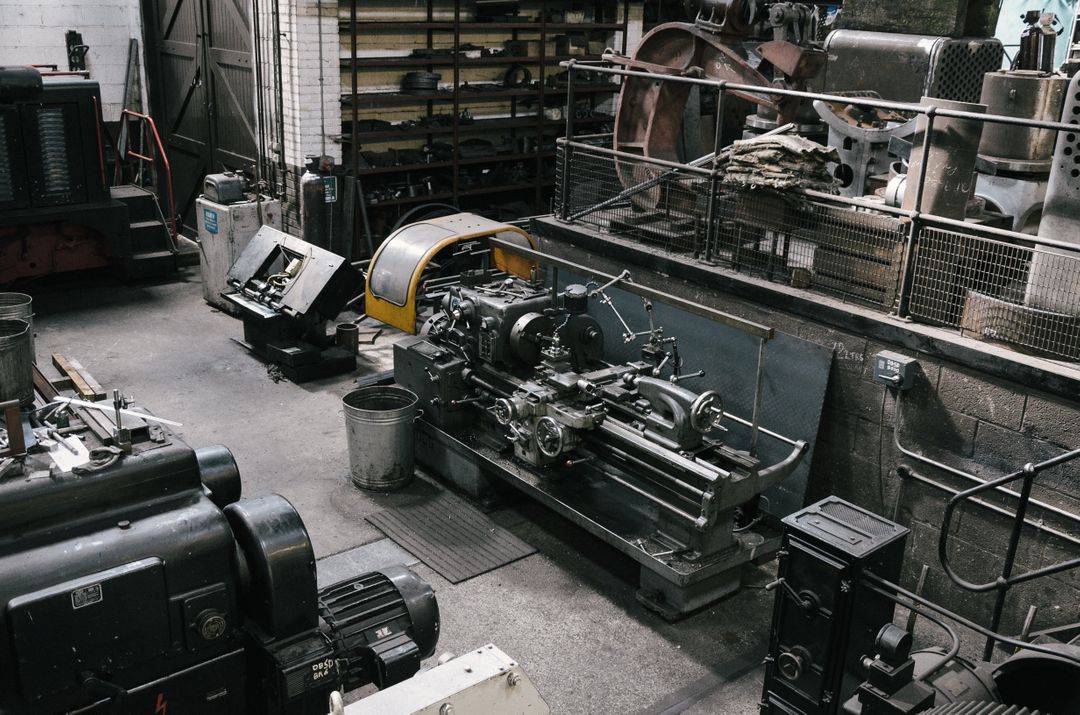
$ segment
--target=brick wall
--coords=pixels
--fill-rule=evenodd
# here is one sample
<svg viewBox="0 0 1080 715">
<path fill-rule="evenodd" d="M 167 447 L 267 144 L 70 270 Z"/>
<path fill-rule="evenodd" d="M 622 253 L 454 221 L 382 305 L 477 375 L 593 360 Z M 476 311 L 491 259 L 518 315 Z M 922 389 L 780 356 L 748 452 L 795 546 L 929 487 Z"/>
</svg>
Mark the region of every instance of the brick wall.
<svg viewBox="0 0 1080 715">
<path fill-rule="evenodd" d="M 264 85 L 262 89 L 269 113 L 265 128 L 269 147 L 280 141 L 280 158 L 291 167 L 304 167 L 306 156 L 326 154 L 341 162 L 341 145 L 330 138 L 341 133 L 340 84 L 340 53 L 337 15 L 339 10 L 337 0 L 282 0 L 279 21 L 281 36 L 281 87 L 274 86 L 271 3 L 262 3 L 261 25 Z M 275 94 L 281 92 L 282 115 L 284 126 L 284 141 L 274 132 L 277 122 Z"/>
<path fill-rule="evenodd" d="M 260 4 L 260 50 L 263 70 L 262 93 L 267 116 L 262 129 L 270 155 L 266 159 L 278 166 L 278 194 L 283 200 L 282 210 L 284 231 L 299 234 L 298 183 L 309 155 L 327 154 L 340 163 L 342 156 L 342 146 L 331 138 L 341 133 L 340 76 L 340 46 L 337 20 L 339 5 L 338 0 L 282 0 L 278 20 L 280 32 L 281 76 L 280 88 L 275 84 L 272 4 L 268 2 Z M 281 115 L 283 131 L 279 131 L 277 94 L 281 94 Z M 320 31 L 322 43 L 322 54 L 320 63 Z"/>
<path fill-rule="evenodd" d="M 50 1 L 33 3 L 22 0 L 0 0 L 0 65 L 56 64 L 61 71 L 68 68 L 65 34 L 69 29 L 80 32 L 89 49 L 85 62 L 92 78 L 100 83 L 104 121 L 118 121 L 122 107 L 130 38 L 139 39 L 139 76 L 145 78 L 143 58 L 141 15 L 138 0 L 74 0 L 67 2 Z"/>
<path fill-rule="evenodd" d="M 902 454 L 894 444 L 897 409 L 896 394 L 871 381 L 873 354 L 885 348 L 918 358 L 920 367 L 914 388 L 901 394 L 900 444 L 907 449 L 988 480 L 1080 446 L 1080 407 L 1077 403 L 989 377 L 965 367 L 864 338 L 770 311 L 774 326 L 834 349 L 835 358 L 811 474 L 809 502 L 832 492 L 911 527 L 904 577 L 907 586 L 915 585 L 923 563 L 930 564 L 925 594 L 985 624 L 993 611 L 994 595 L 963 592 L 950 582 L 938 563 L 938 540 L 944 505 L 950 494 L 919 479 L 924 478 L 953 489 L 971 488 L 975 483 Z M 950 533 L 950 557 L 955 571 L 968 580 L 983 583 L 999 576 L 1008 542 L 1008 522 L 1005 516 L 975 504 L 959 508 Z M 1007 601 L 1003 630 L 1018 633 L 1029 605 L 1039 606 L 1035 629 L 1080 620 L 1080 574 L 1075 570 L 1013 588 Z M 1080 462 L 1047 470 L 1034 482 L 1034 499 L 1080 517 Z M 1080 545 L 1034 528 L 1025 528 L 1015 568 L 1016 574 L 1080 555 Z M 1048 528 L 1080 536 L 1076 523 L 1048 509 L 1032 508 L 1030 515 Z M 983 500 L 1001 506 L 1012 501 L 990 494 Z M 1019 481 L 1009 488 L 1019 491 Z"/>
<path fill-rule="evenodd" d="M 895 393 L 872 381 L 873 355 L 885 349 L 915 357 L 921 366 L 914 387 L 901 395 L 899 442 L 905 448 L 986 480 L 1080 446 L 1080 402 L 995 378 L 950 361 L 842 330 L 805 317 L 806 312 L 767 307 L 721 290 L 632 265 L 644 255 L 627 245 L 617 261 L 602 257 L 614 253 L 586 243 L 576 247 L 539 223 L 533 229 L 543 237 L 543 250 L 614 275 L 629 266 L 635 281 L 756 321 L 832 349 L 834 358 L 809 481 L 808 504 L 832 493 L 911 527 L 903 579 L 905 586 L 914 587 L 924 563 L 930 566 L 923 594 L 985 624 L 993 606 L 994 594 L 975 594 L 956 588 L 941 569 L 937 555 L 939 527 L 950 492 L 923 481 L 928 480 L 953 491 L 972 487 L 975 483 L 902 454 L 894 445 L 897 405 Z M 1000 514 L 978 505 L 960 508 L 953 521 L 950 542 L 954 570 L 971 582 L 992 581 L 1000 572 L 1012 523 Z M 1080 620 L 1080 568 L 1013 588 L 1008 597 L 1002 631 L 1018 633 L 1029 605 L 1039 606 L 1035 630 Z M 1033 497 L 1051 508 L 1032 507 L 1028 515 L 1046 529 L 1080 537 L 1080 465 L 1078 461 L 1047 471 L 1036 479 Z M 1080 556 L 1080 545 L 1045 531 L 1025 527 L 1014 572 L 1018 573 Z M 1008 506 L 1013 500 L 990 493 L 984 501 Z"/>
</svg>

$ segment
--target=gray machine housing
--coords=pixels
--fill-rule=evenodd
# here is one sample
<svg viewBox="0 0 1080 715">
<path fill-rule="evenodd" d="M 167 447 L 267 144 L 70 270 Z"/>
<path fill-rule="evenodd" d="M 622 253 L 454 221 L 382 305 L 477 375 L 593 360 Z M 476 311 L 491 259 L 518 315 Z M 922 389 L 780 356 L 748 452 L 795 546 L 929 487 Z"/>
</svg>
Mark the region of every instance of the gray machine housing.
<svg viewBox="0 0 1080 715">
<path fill-rule="evenodd" d="M 956 38 L 841 29 L 831 32 L 825 40 L 824 48 L 828 54 L 828 60 L 818 80 L 820 90 L 826 93 L 842 92 L 850 90 L 875 91 L 884 99 L 917 103 L 923 96 L 974 103 L 979 101 L 984 74 L 1000 69 L 1003 55 L 1003 44 L 995 38 Z"/>
</svg>

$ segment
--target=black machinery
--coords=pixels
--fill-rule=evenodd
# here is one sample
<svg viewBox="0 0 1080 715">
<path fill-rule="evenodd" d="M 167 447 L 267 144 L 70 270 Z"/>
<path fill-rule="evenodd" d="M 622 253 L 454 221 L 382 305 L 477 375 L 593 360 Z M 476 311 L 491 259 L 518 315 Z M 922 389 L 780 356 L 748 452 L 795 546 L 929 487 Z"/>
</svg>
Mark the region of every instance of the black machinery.
<svg viewBox="0 0 1080 715">
<path fill-rule="evenodd" d="M 356 366 L 356 343 L 335 344 L 334 337 L 327 334 L 327 322 L 335 319 L 347 303 L 361 293 L 361 275 L 345 258 L 268 226 L 262 226 L 229 270 L 225 281 L 236 291 L 225 294 L 225 298 L 240 308 L 244 326 L 245 345 L 262 358 L 278 365 L 287 379 L 300 382 L 352 371 Z"/>
<path fill-rule="evenodd" d="M 1060 715 L 1080 711 L 1080 643 L 1069 644 L 1047 638 L 1026 642 L 1002 636 L 949 612 L 898 585 L 908 529 L 834 496 L 787 517 L 777 580 L 769 586 L 777 591 L 761 707 L 762 715 L 898 715 L 962 713 L 989 715 Z M 947 620 L 966 626 L 996 641 L 1020 650 L 998 665 L 961 657 L 959 636 Z M 897 603 L 942 628 L 953 641 L 950 649 L 932 648 L 912 652 L 911 618 L 906 629 L 892 623 Z"/>
<path fill-rule="evenodd" d="M 328 711 L 330 693 L 373 683 L 382 688 L 408 679 L 434 650 L 439 632 L 438 607 L 431 587 L 401 566 L 370 573 L 318 590 L 313 550 L 303 522 L 291 504 L 277 494 L 242 500 L 240 476 L 230 451 L 221 446 L 193 450 L 161 427 L 153 416 L 107 402 L 104 411 L 70 403 L 53 391 L 20 412 L 17 402 L 8 403 L 0 450 L 0 605 L 0 713 L 157 713 L 321 715 Z"/>
<path fill-rule="evenodd" d="M 177 268 L 170 234 L 153 193 L 137 186 L 109 186 L 102 140 L 101 103 L 98 82 L 72 76 L 44 76 L 33 67 L 0 67 L 0 283 L 57 272 L 110 266 L 124 277 L 148 277 L 169 274 Z"/>
<path fill-rule="evenodd" d="M 721 395 L 712 390 L 696 391 L 681 383 L 703 373 L 684 373 L 677 337 L 652 324 L 645 333 L 633 334 L 610 296 L 617 284 L 627 290 L 638 290 L 625 276 L 607 282 L 561 285 L 525 258 L 555 261 L 520 245 L 527 237 L 522 231 L 465 213 L 410 225 L 388 237 L 370 264 L 366 311 L 408 331 L 416 308 L 413 293 L 438 302 L 417 337 L 396 342 L 393 377 L 416 394 L 424 411 L 416 455 L 421 463 L 469 490 L 478 474 L 495 475 L 550 506 L 641 563 L 640 601 L 669 618 L 679 617 L 736 590 L 742 564 L 769 557 L 780 543 L 759 507 L 761 494 L 795 471 L 806 451 L 806 443 L 760 429 L 761 439 L 775 442 L 782 457 L 769 464 L 752 449 L 758 430 L 755 422 L 749 450 L 730 441 L 729 428 L 752 424 L 725 411 Z M 510 274 L 491 269 L 466 270 L 454 279 L 421 279 L 429 264 L 457 260 L 472 248 L 477 256 L 487 256 L 487 236 L 496 266 L 505 266 Z M 626 330 L 622 337 L 625 345 L 641 340 L 639 359 L 623 362 L 605 359 L 605 332 L 596 315 L 612 310 Z M 433 260 L 439 251 L 458 251 L 458 258 Z M 651 316 L 651 298 L 643 303 Z"/>
</svg>

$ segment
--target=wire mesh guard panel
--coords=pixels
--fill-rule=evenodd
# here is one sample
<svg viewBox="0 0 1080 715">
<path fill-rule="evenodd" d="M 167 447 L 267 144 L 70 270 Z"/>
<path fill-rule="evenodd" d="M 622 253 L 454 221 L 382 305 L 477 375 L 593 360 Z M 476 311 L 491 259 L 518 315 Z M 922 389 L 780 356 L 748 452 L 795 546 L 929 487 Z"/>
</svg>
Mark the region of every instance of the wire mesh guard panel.
<svg viewBox="0 0 1080 715">
<path fill-rule="evenodd" d="M 901 223 L 891 216 L 875 214 L 771 191 L 726 189 L 701 173 L 679 171 L 641 159 L 618 158 L 577 145 L 571 151 L 568 167 L 560 154 L 557 195 L 564 203 L 557 203 L 556 214 L 622 238 L 661 248 L 773 280 L 890 309 L 896 300 L 906 235 Z"/>
<path fill-rule="evenodd" d="M 715 261 L 741 271 L 748 271 L 773 280 L 890 309 L 896 301 L 907 232 L 900 221 L 891 216 L 858 211 L 846 206 L 829 204 L 824 200 L 810 200 L 800 194 L 790 195 L 766 190 L 749 189 L 725 192 L 718 200 L 716 243 L 711 252 Z"/>
<path fill-rule="evenodd" d="M 558 206 L 557 214 L 582 224 L 629 239 L 661 247 L 674 252 L 698 255 L 703 248 L 710 179 L 700 173 L 689 171 L 675 171 L 648 161 L 614 157 L 602 152 L 576 146 L 571 149 L 569 168 L 564 170 L 563 154 L 567 147 L 560 147 L 557 195 L 566 201 Z M 565 179 L 566 191 L 562 190 Z"/>
<path fill-rule="evenodd" d="M 1080 359 L 1080 257 L 1048 247 L 1032 248 L 990 238 L 925 226 L 919 232 L 916 247 L 910 307 L 912 316 L 922 321 L 960 328 L 963 333 L 984 340 L 1000 342 L 1050 356 Z"/>
</svg>

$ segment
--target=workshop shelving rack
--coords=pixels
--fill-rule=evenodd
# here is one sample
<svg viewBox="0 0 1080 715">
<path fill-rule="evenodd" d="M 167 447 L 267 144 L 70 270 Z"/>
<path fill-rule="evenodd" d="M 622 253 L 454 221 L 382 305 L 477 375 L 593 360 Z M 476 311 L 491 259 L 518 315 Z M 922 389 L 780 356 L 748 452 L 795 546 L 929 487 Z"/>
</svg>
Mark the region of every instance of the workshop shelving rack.
<svg viewBox="0 0 1080 715">
<path fill-rule="evenodd" d="M 394 0 L 373 3 L 352 0 L 340 18 L 342 45 L 342 140 L 346 167 L 355 170 L 365 197 L 381 193 L 377 201 L 366 203 L 376 235 L 382 235 L 402 213 L 421 203 L 448 202 L 465 209 L 501 200 L 524 201 L 533 212 L 545 211 L 554 186 L 555 138 L 564 135 L 565 119 L 545 116 L 545 107 L 566 106 L 566 86 L 548 86 L 548 78 L 562 72 L 559 62 L 599 60 L 600 54 L 558 54 L 552 51 L 553 38 L 566 33 L 605 38 L 607 45 L 625 53 L 630 0 L 523 0 L 521 21 L 476 21 L 475 0 L 422 0 L 418 13 L 423 19 L 393 19 Z M 361 151 L 377 149 L 382 152 L 437 141 L 450 143 L 451 156 L 418 163 L 372 166 L 361 160 Z M 432 71 L 452 78 L 450 86 L 428 94 L 408 94 L 397 88 L 386 90 L 387 77 L 393 72 Z M 516 66 L 528 67 L 536 83 L 524 86 L 469 85 L 462 75 L 474 68 L 509 69 Z M 519 162 L 533 166 L 527 180 L 476 185 L 462 180 L 462 171 L 492 169 Z M 513 40 L 530 49 L 529 54 L 467 57 L 461 49 L 469 36 L 482 35 L 490 46 Z M 437 191 L 386 197 L 385 187 L 408 185 L 411 176 L 435 172 L 448 179 Z M 462 156 L 459 143 L 472 137 L 497 138 L 508 139 L 514 151 L 486 156 Z M 619 91 L 616 83 L 590 85 L 579 82 L 575 86 L 575 99 L 593 107 Z M 376 56 L 359 50 L 363 41 L 370 47 L 380 37 L 393 38 L 398 51 L 415 48 L 430 50 L 429 56 Z M 404 114 L 414 109 L 421 122 L 364 130 L 365 117 Z M 495 118 L 462 119 L 462 112 L 475 106 L 500 106 Z M 575 118 L 575 125 L 600 127 L 614 120 L 606 115 Z M 592 16 L 589 22 L 551 22 L 552 13 Z M 450 121 L 435 124 L 431 118 L 449 114 Z"/>
</svg>

